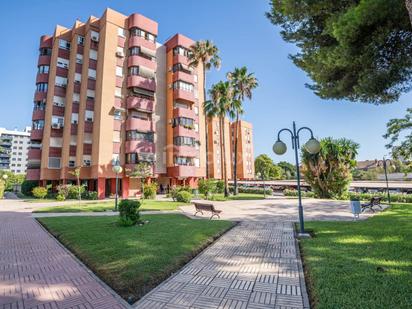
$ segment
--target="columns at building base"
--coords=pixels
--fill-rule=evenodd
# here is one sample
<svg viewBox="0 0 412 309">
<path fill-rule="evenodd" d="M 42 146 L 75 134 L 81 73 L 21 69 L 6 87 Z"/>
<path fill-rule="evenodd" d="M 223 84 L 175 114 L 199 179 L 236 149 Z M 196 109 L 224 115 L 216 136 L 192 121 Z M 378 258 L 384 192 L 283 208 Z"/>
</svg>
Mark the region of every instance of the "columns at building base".
<svg viewBox="0 0 412 309">
<path fill-rule="evenodd" d="M 130 182 L 129 177 L 124 177 L 121 179 L 122 183 L 122 198 L 124 199 L 129 197 L 129 184 Z"/>
<path fill-rule="evenodd" d="M 105 199 L 105 181 L 106 179 L 102 177 L 99 177 L 97 181 L 97 186 L 98 198 L 101 199 Z"/>
</svg>

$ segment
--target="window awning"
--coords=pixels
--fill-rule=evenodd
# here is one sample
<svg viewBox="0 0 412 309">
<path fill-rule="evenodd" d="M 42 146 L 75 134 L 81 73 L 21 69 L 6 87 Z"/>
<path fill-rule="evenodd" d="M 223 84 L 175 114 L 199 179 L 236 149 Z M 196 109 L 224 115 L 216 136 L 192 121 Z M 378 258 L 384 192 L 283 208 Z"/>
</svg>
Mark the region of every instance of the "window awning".
<svg viewBox="0 0 412 309">
<path fill-rule="evenodd" d="M 142 46 L 140 48 L 140 52 L 144 54 L 152 57 L 156 57 L 156 51 Z"/>
</svg>

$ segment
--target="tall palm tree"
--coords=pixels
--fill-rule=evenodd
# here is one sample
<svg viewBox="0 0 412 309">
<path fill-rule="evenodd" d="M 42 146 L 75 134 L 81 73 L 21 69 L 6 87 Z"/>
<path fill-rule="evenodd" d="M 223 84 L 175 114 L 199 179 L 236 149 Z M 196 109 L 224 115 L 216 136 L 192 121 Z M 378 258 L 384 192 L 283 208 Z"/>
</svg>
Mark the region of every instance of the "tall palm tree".
<svg viewBox="0 0 412 309">
<path fill-rule="evenodd" d="M 220 146 L 221 162 L 221 168 L 224 181 L 224 194 L 226 198 L 229 194 L 228 187 L 227 165 L 226 156 L 225 127 L 225 116 L 227 115 L 233 96 L 232 89 L 229 83 L 221 81 L 216 84 L 212 86 L 209 92 L 210 96 L 210 100 L 204 102 L 205 115 L 210 118 L 217 117 L 219 120 Z"/>
<path fill-rule="evenodd" d="M 243 115 L 243 102 L 245 98 L 252 99 L 252 90 L 258 86 L 258 82 L 256 78 L 253 73 L 248 73 L 247 68 L 244 66 L 240 68 L 235 68 L 233 72 L 228 72 L 227 77 L 233 89 L 233 98 L 232 103 L 230 107 L 229 114 L 232 119 L 235 119 L 236 123 L 234 135 L 235 136 L 234 145 L 233 175 L 234 185 L 234 194 L 238 195 L 237 178 L 238 142 L 238 133 L 240 129 L 239 118 L 242 113 Z"/>
<path fill-rule="evenodd" d="M 213 67 L 219 69 L 221 64 L 221 60 L 218 54 L 219 52 L 218 48 L 210 41 L 208 40 L 196 41 L 195 44 L 191 46 L 189 56 L 189 66 L 196 67 L 200 64 L 202 64 L 203 76 L 203 89 L 204 101 L 206 101 L 206 71 L 210 70 Z M 206 176 L 208 179 L 208 159 L 209 155 L 208 150 L 208 138 L 207 121 L 207 117 L 205 114 L 205 126 L 206 136 L 205 134 L 206 142 Z"/>
</svg>

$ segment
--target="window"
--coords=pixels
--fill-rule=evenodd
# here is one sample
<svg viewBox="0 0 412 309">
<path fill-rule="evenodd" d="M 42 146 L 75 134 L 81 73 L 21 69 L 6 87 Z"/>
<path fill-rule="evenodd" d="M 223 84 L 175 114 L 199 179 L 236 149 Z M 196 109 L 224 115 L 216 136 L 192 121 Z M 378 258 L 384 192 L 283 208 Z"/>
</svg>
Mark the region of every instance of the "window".
<svg viewBox="0 0 412 309">
<path fill-rule="evenodd" d="M 35 130 L 43 129 L 44 127 L 44 120 L 34 120 L 32 123 L 32 128 Z M 15 148 L 14 146 L 13 148 Z M 17 147 L 16 148 L 17 150 Z"/>
<path fill-rule="evenodd" d="M 34 101 L 34 110 L 45 110 L 46 104 L 46 102 L 42 101 Z"/>
<path fill-rule="evenodd" d="M 194 160 L 195 164 L 196 167 L 200 167 L 200 159 L 199 158 L 195 158 Z"/>
<path fill-rule="evenodd" d="M 93 90 L 87 89 L 87 93 L 86 96 L 87 94 L 87 99 L 89 99 L 93 100 L 95 97 L 95 91 Z"/>
<path fill-rule="evenodd" d="M 69 60 L 67 59 L 62 58 L 58 57 L 57 60 L 57 67 L 68 69 L 69 67 Z"/>
<path fill-rule="evenodd" d="M 195 132 L 199 132 L 199 126 L 196 122 L 194 125 L 194 128 Z"/>
<path fill-rule="evenodd" d="M 74 146 L 77 145 L 77 135 L 71 135 L 70 140 L 70 145 Z"/>
<path fill-rule="evenodd" d="M 129 68 L 129 75 L 138 75 L 146 78 L 153 79 L 155 78 L 155 72 L 152 70 L 148 68 L 141 66 L 132 66 L 130 67 Z"/>
<path fill-rule="evenodd" d="M 189 109 L 189 105 L 187 103 L 183 102 L 174 101 L 174 108 L 178 108 Z"/>
<path fill-rule="evenodd" d="M 144 162 L 153 163 L 155 160 L 155 155 L 154 153 L 150 153 L 140 152 L 138 153 L 132 153 L 126 154 L 126 163 L 129 164 L 136 164 L 140 162 Z"/>
<path fill-rule="evenodd" d="M 63 97 L 58 96 L 54 96 L 53 99 L 53 104 L 56 106 L 64 107 L 65 105 L 65 98 Z"/>
<path fill-rule="evenodd" d="M 118 28 L 117 30 L 118 36 L 123 37 L 125 37 L 125 29 L 121 28 Z"/>
<path fill-rule="evenodd" d="M 133 36 L 137 36 L 142 37 L 149 41 L 154 42 L 156 42 L 156 36 L 150 33 L 136 27 L 130 30 L 130 35 Z"/>
<path fill-rule="evenodd" d="M 172 127 L 181 126 L 189 128 L 194 128 L 194 119 L 183 117 L 177 117 L 175 118 L 174 118 L 172 123 Z"/>
<path fill-rule="evenodd" d="M 175 164 L 177 165 L 190 166 L 194 166 L 194 163 L 193 158 L 185 157 L 181 157 L 177 156 L 176 158 L 175 156 Z"/>
<path fill-rule="evenodd" d="M 55 81 L 55 85 L 61 87 L 66 87 L 67 85 L 67 78 L 59 76 L 56 76 Z"/>
<path fill-rule="evenodd" d="M 71 157 L 70 155 L 69 160 L 68 166 L 71 167 L 75 167 L 75 164 L 76 158 L 72 156 Z"/>
<path fill-rule="evenodd" d="M 89 110 L 86 110 L 85 113 L 85 121 L 89 122 L 93 122 L 94 116 L 94 112 Z"/>
<path fill-rule="evenodd" d="M 59 157 L 49 157 L 48 162 L 48 168 L 53 169 L 59 169 L 61 165 L 61 158 Z"/>
<path fill-rule="evenodd" d="M 81 73 L 75 73 L 74 78 L 74 82 L 77 83 L 81 83 Z"/>
<path fill-rule="evenodd" d="M 116 76 L 121 77 L 123 76 L 123 68 L 119 66 L 116 66 Z"/>
<path fill-rule="evenodd" d="M 92 49 L 90 49 L 89 54 L 89 58 L 95 60 L 97 60 L 97 51 Z"/>
<path fill-rule="evenodd" d="M 64 140 L 60 137 L 50 137 L 50 146 L 53 147 L 62 147 L 63 141 Z"/>
<path fill-rule="evenodd" d="M 118 131 L 113 131 L 113 142 L 119 142 L 121 141 L 120 134 L 122 132 Z"/>
<path fill-rule="evenodd" d="M 71 123 L 74 124 L 78 124 L 78 113 L 72 113 L 71 119 Z"/>
<path fill-rule="evenodd" d="M 173 65 L 172 70 L 173 72 L 177 72 L 180 71 L 188 74 L 192 74 L 192 71 L 190 67 L 181 63 L 178 63 Z"/>
<path fill-rule="evenodd" d="M 73 99 L 72 97 L 73 102 L 79 103 L 80 101 L 80 94 L 78 93 L 73 93 Z"/>
<path fill-rule="evenodd" d="M 174 137 L 174 145 L 179 146 L 195 146 L 196 140 L 192 137 L 176 136 L 178 137 Z"/>
<path fill-rule="evenodd" d="M 89 68 L 88 71 L 88 77 L 91 79 L 96 79 L 96 70 L 92 69 Z"/>
<path fill-rule="evenodd" d="M 41 74 L 47 74 L 49 71 L 49 66 L 45 65 L 42 65 L 38 67 L 38 73 Z"/>
<path fill-rule="evenodd" d="M 40 56 L 50 56 L 52 53 L 52 49 L 50 48 L 40 48 Z"/>
<path fill-rule="evenodd" d="M 77 44 L 83 46 L 84 46 L 85 38 L 82 36 L 78 35 L 77 38 Z"/>
<path fill-rule="evenodd" d="M 129 48 L 129 55 L 131 56 L 135 55 L 139 55 L 140 53 L 140 47 L 133 47 Z"/>
<path fill-rule="evenodd" d="M 187 57 L 189 56 L 190 52 L 188 49 L 181 46 L 178 46 L 173 49 L 173 54 L 176 55 L 181 55 Z"/>
<path fill-rule="evenodd" d="M 120 87 L 115 87 L 115 96 L 119 98 L 122 98 L 122 88 Z"/>
<path fill-rule="evenodd" d="M 99 41 L 99 33 L 95 31 L 91 31 L 91 40 L 97 42 Z"/>
<path fill-rule="evenodd" d="M 36 91 L 39 92 L 47 92 L 48 84 L 46 83 L 38 83 L 36 86 Z"/>
<path fill-rule="evenodd" d="M 81 64 L 83 63 L 83 55 L 81 54 L 76 54 L 76 63 Z"/>
<path fill-rule="evenodd" d="M 189 92 L 193 92 L 194 88 L 193 84 L 188 83 L 180 80 L 173 82 L 173 88 L 176 89 L 183 90 Z"/>
<path fill-rule="evenodd" d="M 195 106 L 194 108 L 195 114 L 195 115 L 199 115 L 199 108 Z"/>
<path fill-rule="evenodd" d="M 117 120 L 122 120 L 122 114 L 120 110 L 115 110 L 114 113 L 114 119 Z"/>
<path fill-rule="evenodd" d="M 93 139 L 93 137 L 92 133 L 86 133 L 84 134 L 84 138 L 83 142 L 87 144 L 91 144 Z"/>
<path fill-rule="evenodd" d="M 131 140 L 139 140 L 143 141 L 154 142 L 154 133 L 152 132 L 141 132 L 134 130 L 130 131 L 127 131 L 126 134 L 126 139 L 130 141 Z"/>
<path fill-rule="evenodd" d="M 139 75 L 139 67 L 137 66 L 133 66 L 129 67 L 129 75 Z"/>
<path fill-rule="evenodd" d="M 67 41 L 62 39 L 59 39 L 59 48 L 67 50 L 70 50 L 70 42 Z"/>
<path fill-rule="evenodd" d="M 91 156 L 89 155 L 83 155 L 83 160 L 84 166 L 91 166 Z"/>
<path fill-rule="evenodd" d="M 56 124 L 61 125 L 59 126 L 63 126 L 64 122 L 64 118 L 59 116 L 52 116 L 52 126 Z"/>
</svg>

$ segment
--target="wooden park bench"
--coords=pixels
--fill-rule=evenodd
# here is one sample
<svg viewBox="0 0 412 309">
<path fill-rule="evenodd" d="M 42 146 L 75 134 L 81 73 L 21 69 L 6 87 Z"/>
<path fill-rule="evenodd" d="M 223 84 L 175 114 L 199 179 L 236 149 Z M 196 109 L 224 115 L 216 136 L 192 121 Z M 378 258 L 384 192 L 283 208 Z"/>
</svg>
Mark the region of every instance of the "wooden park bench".
<svg viewBox="0 0 412 309">
<path fill-rule="evenodd" d="M 215 209 L 214 205 L 210 203 L 203 203 L 195 202 L 193 203 L 196 211 L 194 215 L 195 217 L 197 213 L 201 213 L 203 216 L 203 211 L 212 213 L 212 216 L 209 218 L 211 219 L 215 216 L 219 217 L 220 219 L 220 215 L 219 214 L 223 211 Z"/>
<path fill-rule="evenodd" d="M 382 197 L 372 197 L 369 203 L 361 204 L 361 212 L 363 212 L 367 209 L 369 209 L 373 212 L 375 212 L 376 211 L 372 208 L 375 206 L 379 206 L 381 210 L 382 209 L 381 202 Z"/>
</svg>

